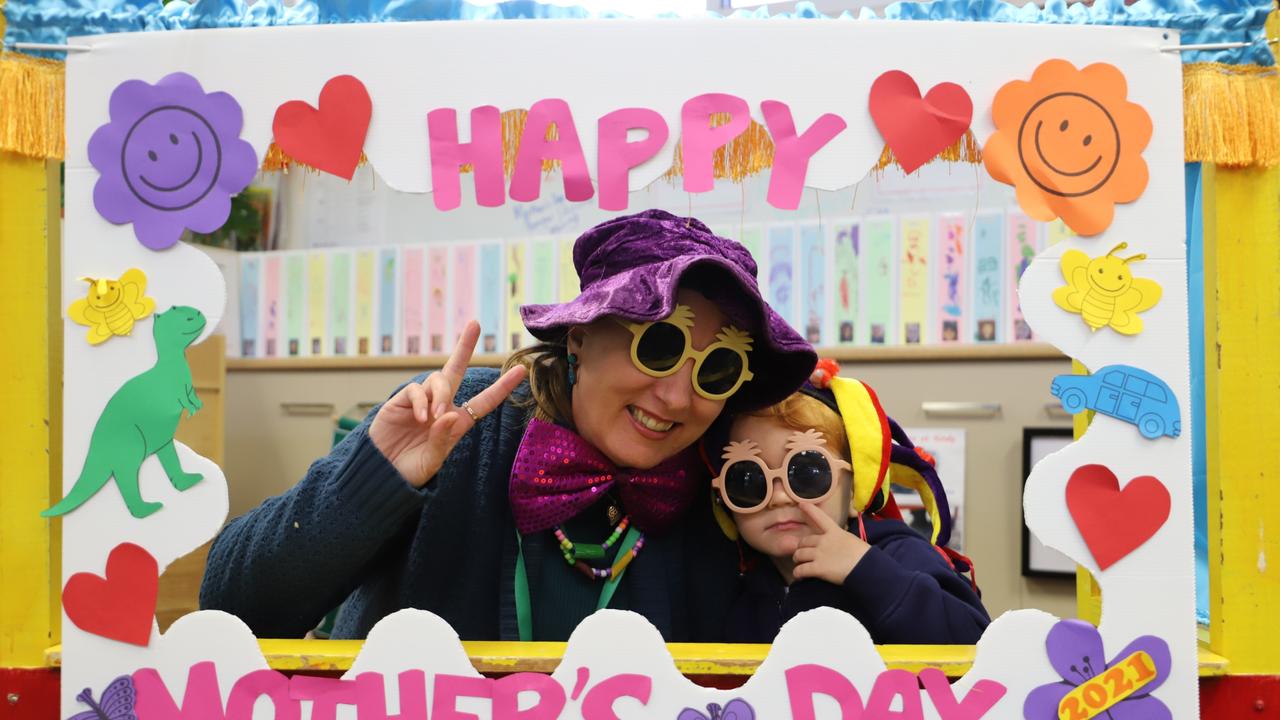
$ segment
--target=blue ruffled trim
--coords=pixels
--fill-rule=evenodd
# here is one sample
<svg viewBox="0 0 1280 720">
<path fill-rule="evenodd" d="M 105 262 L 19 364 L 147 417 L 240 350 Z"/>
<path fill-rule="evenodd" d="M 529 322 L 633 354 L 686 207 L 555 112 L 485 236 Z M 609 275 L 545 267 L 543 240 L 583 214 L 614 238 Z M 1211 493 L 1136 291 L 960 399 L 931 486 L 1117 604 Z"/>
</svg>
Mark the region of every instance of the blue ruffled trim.
<svg viewBox="0 0 1280 720">
<path fill-rule="evenodd" d="M 291 8 L 276 0 L 259 0 L 250 6 L 242 0 L 175 0 L 166 6 L 155 0 L 140 3 L 115 0 L 10 0 L 2 9 L 9 23 L 4 42 L 65 43 L 67 37 L 108 33 L 207 28 L 450 20 L 626 18 L 625 13 L 592 11 L 578 6 L 562 6 L 527 0 L 474 4 L 465 0 L 301 0 Z M 1242 41 L 1254 43 L 1246 48 L 1218 51 L 1193 51 L 1181 53 L 1183 61 L 1270 65 L 1275 62 L 1265 37 L 1265 20 L 1272 7 L 1272 0 L 1142 0 L 1128 7 L 1120 0 L 1097 0 L 1092 6 L 1047 0 L 1043 9 L 1032 3 L 1020 7 L 996 0 L 937 0 L 933 2 L 896 2 L 885 9 L 883 18 L 899 20 L 935 20 L 1135 26 L 1167 28 L 1181 31 L 1183 45 Z M 809 2 L 801 2 L 793 12 L 770 14 L 766 7 L 737 11 L 732 17 L 780 19 L 828 19 Z M 864 8 L 856 20 L 876 19 L 874 12 Z M 856 19 L 845 12 L 840 19 Z"/>
</svg>

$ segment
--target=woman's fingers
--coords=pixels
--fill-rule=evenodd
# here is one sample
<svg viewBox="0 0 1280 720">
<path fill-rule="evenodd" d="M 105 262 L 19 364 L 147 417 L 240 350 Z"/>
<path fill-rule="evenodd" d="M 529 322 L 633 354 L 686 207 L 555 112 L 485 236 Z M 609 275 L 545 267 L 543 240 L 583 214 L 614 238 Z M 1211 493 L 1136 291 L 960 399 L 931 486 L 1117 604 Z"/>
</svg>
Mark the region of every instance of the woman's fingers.
<svg viewBox="0 0 1280 720">
<path fill-rule="evenodd" d="M 455 390 L 459 386 L 471 360 L 480 332 L 480 326 L 476 321 L 472 320 L 465 326 L 453 351 L 445 365 L 440 372 Z"/>
<path fill-rule="evenodd" d="M 429 399 L 421 384 L 415 383 L 411 383 L 405 387 L 405 395 L 412 409 L 414 417 L 419 423 L 424 423 L 429 419 L 430 409 Z"/>
<path fill-rule="evenodd" d="M 426 387 L 426 391 L 431 404 L 431 419 L 438 420 L 447 414 L 451 407 L 454 393 L 454 388 L 442 371 L 430 375 L 422 384 Z"/>
</svg>

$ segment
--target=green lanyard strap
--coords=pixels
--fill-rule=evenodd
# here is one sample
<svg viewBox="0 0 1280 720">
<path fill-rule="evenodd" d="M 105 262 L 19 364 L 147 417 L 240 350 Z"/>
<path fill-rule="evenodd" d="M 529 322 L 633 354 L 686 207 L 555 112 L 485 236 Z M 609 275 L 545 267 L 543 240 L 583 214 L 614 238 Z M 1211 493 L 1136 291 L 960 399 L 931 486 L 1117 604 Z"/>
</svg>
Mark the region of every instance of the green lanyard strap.
<svg viewBox="0 0 1280 720">
<path fill-rule="evenodd" d="M 519 637 L 521 641 L 527 642 L 532 640 L 532 617 L 529 586 L 522 548 L 522 537 L 517 530 L 517 556 L 514 577 L 515 600 Z M 597 605 L 597 610 L 606 608 L 616 591 L 621 579 L 627 568 L 623 567 L 618 573 L 607 580 L 603 585 Z M 622 557 L 634 547 L 641 534 L 633 524 L 625 534 L 615 557 Z"/>
</svg>

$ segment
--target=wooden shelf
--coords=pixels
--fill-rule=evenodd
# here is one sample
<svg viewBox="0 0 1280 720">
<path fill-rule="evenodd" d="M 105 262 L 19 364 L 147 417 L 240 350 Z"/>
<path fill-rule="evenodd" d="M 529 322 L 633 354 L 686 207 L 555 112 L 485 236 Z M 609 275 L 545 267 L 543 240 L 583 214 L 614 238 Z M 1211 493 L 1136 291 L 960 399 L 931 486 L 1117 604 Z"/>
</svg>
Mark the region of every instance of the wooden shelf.
<svg viewBox="0 0 1280 720">
<path fill-rule="evenodd" d="M 1065 355 L 1048 343 L 1027 342 L 987 345 L 969 344 L 836 347 L 818 348 L 819 355 L 850 363 L 897 362 L 1014 361 L 1067 359 Z M 442 367 L 449 356 L 442 354 L 410 356 L 362 356 L 271 358 L 227 358 L 228 371 L 270 371 L 375 369 L 418 370 Z M 506 354 L 487 353 L 474 356 L 472 366 L 500 367 L 506 359 Z"/>
</svg>

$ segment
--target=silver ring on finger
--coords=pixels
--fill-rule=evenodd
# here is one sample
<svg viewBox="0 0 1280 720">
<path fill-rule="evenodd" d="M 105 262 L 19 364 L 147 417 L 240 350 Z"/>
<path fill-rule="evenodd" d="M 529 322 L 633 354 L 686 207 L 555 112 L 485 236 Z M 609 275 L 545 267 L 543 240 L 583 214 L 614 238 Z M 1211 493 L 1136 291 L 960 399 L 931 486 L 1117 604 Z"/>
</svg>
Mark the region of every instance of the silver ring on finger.
<svg viewBox="0 0 1280 720">
<path fill-rule="evenodd" d="M 465 401 L 461 403 L 460 407 L 467 412 L 473 422 L 477 422 L 480 418 L 474 409 L 470 406 L 468 402 Z"/>
</svg>

